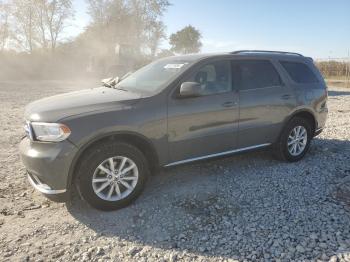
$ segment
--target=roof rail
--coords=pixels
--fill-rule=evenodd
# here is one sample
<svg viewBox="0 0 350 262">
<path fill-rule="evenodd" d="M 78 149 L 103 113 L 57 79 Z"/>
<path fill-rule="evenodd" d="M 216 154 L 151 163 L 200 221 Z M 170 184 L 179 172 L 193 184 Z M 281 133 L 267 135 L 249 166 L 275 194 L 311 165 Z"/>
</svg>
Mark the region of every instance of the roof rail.
<svg viewBox="0 0 350 262">
<path fill-rule="evenodd" d="M 231 52 L 231 54 L 249 53 L 272 53 L 279 54 L 292 55 L 299 56 L 303 57 L 303 55 L 298 53 L 292 52 L 276 51 L 260 50 L 239 50 Z"/>
</svg>

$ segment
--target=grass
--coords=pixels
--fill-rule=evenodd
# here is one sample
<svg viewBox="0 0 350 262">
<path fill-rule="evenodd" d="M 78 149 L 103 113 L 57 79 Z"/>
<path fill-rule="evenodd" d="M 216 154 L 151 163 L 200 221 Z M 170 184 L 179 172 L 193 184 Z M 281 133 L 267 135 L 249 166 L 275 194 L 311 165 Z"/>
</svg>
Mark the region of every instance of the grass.
<svg viewBox="0 0 350 262">
<path fill-rule="evenodd" d="M 329 77 L 325 78 L 325 80 L 328 86 L 334 86 L 339 87 L 350 88 L 350 78 L 345 76 L 334 77 L 333 75 L 333 77 Z"/>
</svg>

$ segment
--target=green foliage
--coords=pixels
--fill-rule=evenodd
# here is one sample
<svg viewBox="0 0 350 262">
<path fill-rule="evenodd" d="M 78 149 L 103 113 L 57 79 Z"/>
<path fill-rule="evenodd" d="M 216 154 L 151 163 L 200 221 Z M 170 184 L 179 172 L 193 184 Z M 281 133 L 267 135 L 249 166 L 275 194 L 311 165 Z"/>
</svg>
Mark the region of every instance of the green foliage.
<svg viewBox="0 0 350 262">
<path fill-rule="evenodd" d="M 171 50 L 176 53 L 186 54 L 191 53 L 196 53 L 200 52 L 200 51 L 202 44 L 200 40 L 201 38 L 201 33 L 194 27 L 190 25 L 175 33 L 170 36 L 170 40 Z"/>
</svg>

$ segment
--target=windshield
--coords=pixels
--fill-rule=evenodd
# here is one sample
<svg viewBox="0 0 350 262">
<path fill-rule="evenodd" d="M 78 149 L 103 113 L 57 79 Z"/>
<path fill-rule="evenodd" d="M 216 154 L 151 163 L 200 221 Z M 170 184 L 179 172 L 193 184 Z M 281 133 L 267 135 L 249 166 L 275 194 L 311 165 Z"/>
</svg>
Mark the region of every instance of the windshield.
<svg viewBox="0 0 350 262">
<path fill-rule="evenodd" d="M 116 88 L 119 88 L 127 90 L 140 92 L 153 93 L 157 92 L 163 88 L 165 83 L 167 83 L 182 72 L 188 67 L 190 63 L 189 61 L 179 60 L 173 58 L 171 59 L 164 59 L 156 61 L 140 69 L 123 80 L 117 84 Z"/>
</svg>

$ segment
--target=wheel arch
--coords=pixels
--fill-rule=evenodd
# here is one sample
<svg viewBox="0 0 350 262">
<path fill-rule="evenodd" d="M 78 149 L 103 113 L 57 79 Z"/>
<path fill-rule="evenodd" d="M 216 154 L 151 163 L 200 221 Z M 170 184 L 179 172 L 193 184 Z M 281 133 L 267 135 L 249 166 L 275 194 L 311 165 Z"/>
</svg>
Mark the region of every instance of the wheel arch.
<svg viewBox="0 0 350 262">
<path fill-rule="evenodd" d="M 313 112 L 311 110 L 304 108 L 303 108 L 295 111 L 286 117 L 281 126 L 275 141 L 274 143 L 277 143 L 279 140 L 282 134 L 285 127 L 291 119 L 295 118 L 296 117 L 301 117 L 305 119 L 309 120 L 312 125 L 312 133 L 315 134 L 316 129 L 317 125 L 317 121 L 315 116 Z"/>
<path fill-rule="evenodd" d="M 139 149 L 144 155 L 149 165 L 150 170 L 152 171 L 156 170 L 159 166 L 159 160 L 157 152 L 152 142 L 148 139 L 142 135 L 134 132 L 114 132 L 95 137 L 85 144 L 79 148 L 79 149 L 70 166 L 68 176 L 67 184 L 67 188 L 70 189 L 73 183 L 77 173 L 76 171 L 84 154 L 92 147 L 100 143 L 107 141 L 120 141 L 131 144 Z"/>
<path fill-rule="evenodd" d="M 309 121 L 311 124 L 312 129 L 312 133 L 314 134 L 317 127 L 317 120 L 314 113 L 310 110 L 305 108 L 301 109 L 299 109 L 295 111 L 287 117 L 283 124 L 283 127 L 280 133 L 282 133 L 283 129 L 290 120 L 296 117 L 300 117 L 305 119 Z"/>
</svg>

